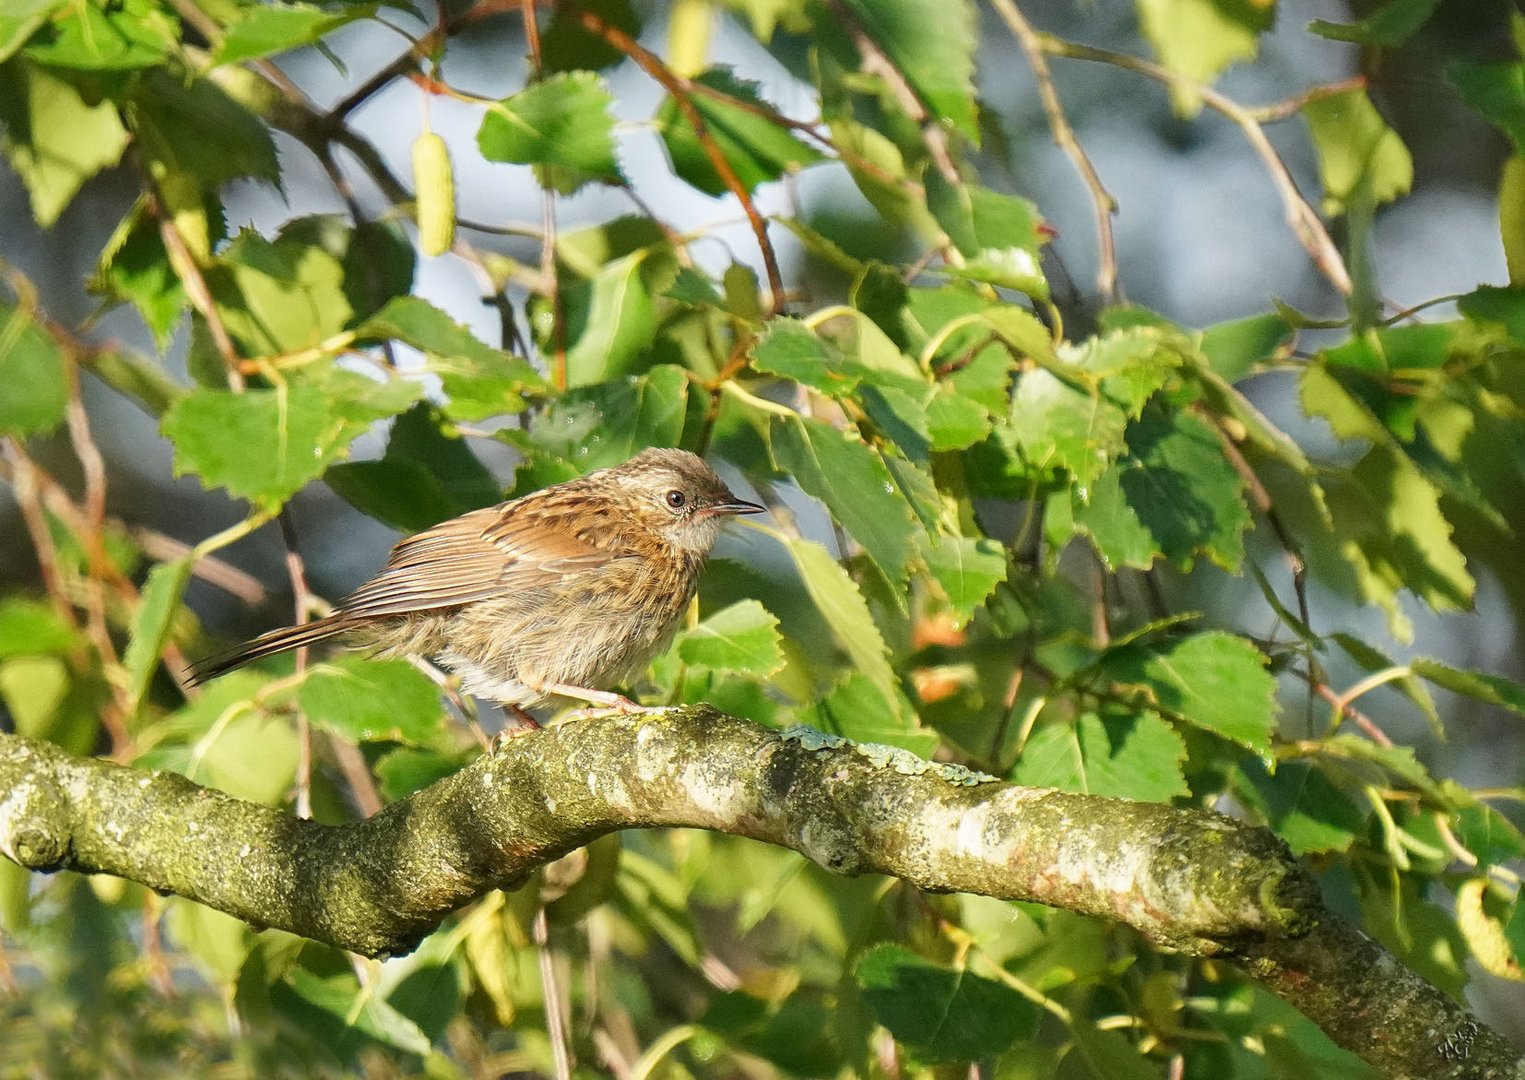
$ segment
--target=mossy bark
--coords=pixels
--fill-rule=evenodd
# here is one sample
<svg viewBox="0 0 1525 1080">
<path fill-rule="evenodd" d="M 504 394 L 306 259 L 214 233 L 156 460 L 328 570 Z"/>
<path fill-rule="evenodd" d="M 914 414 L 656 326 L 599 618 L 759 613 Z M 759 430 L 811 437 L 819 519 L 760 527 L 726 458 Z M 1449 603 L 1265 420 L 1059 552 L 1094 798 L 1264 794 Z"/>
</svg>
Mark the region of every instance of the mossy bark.
<svg viewBox="0 0 1525 1080">
<path fill-rule="evenodd" d="M 1020 787 L 885 748 L 858 745 L 806 730 L 779 733 L 700 707 L 567 724 L 508 741 L 476 762 L 366 820 L 343 826 L 324 826 L 198 786 L 175 773 L 141 771 L 68 755 L 54 746 L 0 734 L 0 851 L 27 868 L 114 874 L 204 903 L 262 927 L 276 927 L 373 957 L 408 951 L 452 911 L 492 888 L 510 887 L 547 862 L 615 829 L 667 826 L 707 828 L 784 845 L 837 872 L 894 874 L 923 888 L 1033 901 L 1124 922 L 1163 945 L 1235 962 L 1294 1004 L 1339 1042 L 1391 1076 L 1525 1078 L 1521 1053 L 1325 908 L 1308 874 L 1273 833 L 1210 812 Z"/>
</svg>

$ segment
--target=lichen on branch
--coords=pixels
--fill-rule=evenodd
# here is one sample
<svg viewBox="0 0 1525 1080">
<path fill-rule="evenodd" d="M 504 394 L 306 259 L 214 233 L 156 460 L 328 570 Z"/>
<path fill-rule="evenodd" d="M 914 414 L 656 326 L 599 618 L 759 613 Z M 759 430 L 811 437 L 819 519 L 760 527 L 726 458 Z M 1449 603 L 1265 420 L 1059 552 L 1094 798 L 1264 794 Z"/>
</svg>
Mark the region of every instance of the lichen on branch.
<svg viewBox="0 0 1525 1080">
<path fill-rule="evenodd" d="M 513 887 L 540 866 L 613 830 L 667 826 L 706 828 L 790 847 L 834 872 L 892 874 L 923 888 L 1033 901 L 1124 922 L 1162 945 L 1237 962 L 1307 1013 L 1339 1042 L 1393 1076 L 1525 1076 L 1519 1052 L 1323 907 L 1315 883 L 1273 833 L 1208 811 L 1028 788 L 802 729 L 778 733 L 702 706 L 586 720 L 511 739 L 466 767 L 361 822 L 321 825 L 199 786 L 179 775 L 72 757 L 52 745 L 0 734 L 0 852 L 31 869 L 113 874 L 201 902 L 261 927 L 275 927 L 372 957 L 407 952 L 453 911 L 493 888 Z M 1464 1067 L 1425 1050 L 1434 1032 L 1468 1031 L 1470 1055 Z M 1385 997 L 1404 1002 L 1400 1017 L 1374 1022 L 1362 981 L 1380 977 Z"/>
</svg>

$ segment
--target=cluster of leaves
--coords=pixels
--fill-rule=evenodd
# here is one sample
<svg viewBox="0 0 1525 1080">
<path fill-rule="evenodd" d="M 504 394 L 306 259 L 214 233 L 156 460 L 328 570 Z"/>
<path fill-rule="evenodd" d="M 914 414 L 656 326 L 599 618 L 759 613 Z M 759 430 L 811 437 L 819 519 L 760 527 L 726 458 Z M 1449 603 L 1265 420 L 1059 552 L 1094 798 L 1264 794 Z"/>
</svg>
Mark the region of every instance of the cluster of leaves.
<svg viewBox="0 0 1525 1080">
<path fill-rule="evenodd" d="M 376 14 L 376 5 L 226 4 L 186 26 L 184 4 L 27 0 L 0 13 L 0 124 L 38 223 L 51 226 L 95 173 L 124 162 L 143 190 L 103 251 L 91 286 L 106 304 L 132 304 L 165 352 L 183 339 L 190 378 L 52 323 L 20 277 L 0 303 L 0 428 L 17 497 L 33 504 L 49 593 L 0 600 L 0 696 L 16 730 L 84 753 L 100 747 L 267 804 L 291 802 L 310 722 L 318 768 L 301 785 L 323 821 L 409 794 L 474 753 L 447 719 L 434 684 L 404 661 L 271 662 L 194 692 L 177 681 L 180 659 L 208 648 L 183 595 L 212 553 L 274 518 L 298 491 L 320 480 L 365 514 L 404 531 L 623 460 L 644 446 L 683 445 L 730 465 L 776 512 L 711 566 L 695 616 L 641 686 L 653 701 L 702 701 L 773 726 L 800 724 L 966 762 L 1021 783 L 1144 800 L 1232 803 L 1309 856 L 1373 934 L 1443 988 L 1462 990 L 1465 957 L 1517 978 L 1525 930 L 1510 863 L 1525 855 L 1525 836 L 1476 794 L 1431 772 L 1352 707 L 1357 695 L 1388 684 L 1443 730 L 1431 686 L 1525 713 L 1525 688 L 1330 631 L 1343 607 L 1380 606 L 1400 643 L 1414 634 L 1405 604 L 1461 611 L 1519 515 L 1525 327 L 1525 225 L 1508 209 L 1501 223 L 1513 281 L 1471 291 L 1445 321 L 1384 320 L 1362 247 L 1374 209 L 1408 191 L 1410 155 L 1361 88 L 1308 96 L 1299 115 L 1318 148 L 1325 214 L 1344 219 L 1354 283 L 1348 318 L 1317 323 L 1286 307 L 1199 330 L 1126 304 L 1102 309 L 1090 336 L 1066 338 L 1043 269 L 1047 228 L 1035 203 L 980 184 L 974 5 L 924 0 L 728 4 L 818 94 L 819 118 L 787 119 L 736 71 L 692 61 L 721 10 L 700 2 L 673 16 L 668 63 L 634 43 L 643 17 L 620 0 L 560 6 L 544 16 L 525 89 L 481 107 L 476 149 L 486 161 L 528 167 L 550 193 L 625 185 L 607 72 L 621 63 L 654 72 L 669 93 L 652 118 L 676 176 L 704 194 L 734 196 L 762 229 L 753 193 L 802 169 L 844 169 L 875 227 L 837 230 L 803 215 L 774 220 L 801 243 L 821 295 L 789 304 L 745 264 L 702 265 L 678 230 L 644 213 L 555 236 L 548 267 L 467 239 L 441 174 L 415 176 L 428 247 L 450 246 L 490 278 L 506 331 L 496 348 L 414 294 L 415 248 L 397 214 L 297 217 L 272 236 L 229 229 L 221 198 L 231 179 L 283 184 L 272 131 L 285 130 L 329 164 L 342 146 L 405 211 L 409 192 L 346 119 L 367 93 L 324 115 L 269 74 L 266 59 Z M 1357 1067 L 1268 994 L 1219 967 L 1158 954 L 1120 930 L 1062 913 L 828 876 L 795 856 L 726 837 L 687 834 L 605 840 L 515 895 L 490 897 L 433 935 L 414 956 L 360 972 L 332 950 L 249 928 L 186 902 L 64 880 L 35 895 L 25 873 L 0 860 L 0 927 L 39 956 L 75 922 L 121 946 L 141 912 L 229 995 L 251 1036 L 241 1053 L 349 1063 L 379 1052 L 435 1075 L 551 1065 L 532 923 L 543 906 L 559 959 L 584 1059 L 614 1054 L 717 1076 L 737 1054 L 794 1075 L 872 1074 L 889 1031 L 908 1063 L 1003 1060 L 1022 1075 L 1148 1076 L 1178 1054 L 1192 1076 L 1356 1075 Z M 68 420 L 83 369 L 160 417 L 177 469 L 248 503 L 249 520 L 168 560 L 50 479 L 26 450 Z M 1255 54 L 1271 5 L 1139 0 L 1140 23 L 1183 113 L 1201 107 L 1200 82 Z M 1454 66 L 1460 97 L 1525 148 L 1525 62 Z M 1336 448 L 1313 458 L 1245 395 L 1248 380 L 1295 382 L 1304 414 L 1328 422 Z M 1361 23 L 1313 31 L 1380 49 L 1414 34 L 1435 0 L 1393 0 Z M 405 62 L 383 72 L 456 97 L 448 43 L 480 18 L 471 8 L 423 37 L 428 74 Z M 1204 617 L 1183 609 L 1193 574 L 1258 585 L 1256 610 Z M 519 461 L 506 492 L 471 442 L 507 444 Z M 1279 716 L 1279 699 L 1332 702 L 1327 721 Z M 382 455 L 350 461 L 351 444 L 382 424 Z M 231 1052 L 200 1030 L 176 1035 L 212 1056 Z M 1525 170 L 1511 158 L 1501 184 L 1516 206 Z M 865 238 L 888 232 L 908 257 L 890 261 Z M 1331 685 L 1331 670 L 1366 673 L 1349 693 Z"/>
</svg>

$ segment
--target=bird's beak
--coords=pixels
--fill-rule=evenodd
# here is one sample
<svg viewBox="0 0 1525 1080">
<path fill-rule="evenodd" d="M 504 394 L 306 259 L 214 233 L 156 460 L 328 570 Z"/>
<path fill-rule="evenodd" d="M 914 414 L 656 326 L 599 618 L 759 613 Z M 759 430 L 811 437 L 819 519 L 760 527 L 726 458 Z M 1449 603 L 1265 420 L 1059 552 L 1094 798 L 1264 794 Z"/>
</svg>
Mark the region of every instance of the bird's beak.
<svg viewBox="0 0 1525 1080">
<path fill-rule="evenodd" d="M 711 505 L 704 510 L 705 515 L 746 515 L 762 513 L 766 513 L 766 507 L 733 497 L 728 501 Z"/>
</svg>

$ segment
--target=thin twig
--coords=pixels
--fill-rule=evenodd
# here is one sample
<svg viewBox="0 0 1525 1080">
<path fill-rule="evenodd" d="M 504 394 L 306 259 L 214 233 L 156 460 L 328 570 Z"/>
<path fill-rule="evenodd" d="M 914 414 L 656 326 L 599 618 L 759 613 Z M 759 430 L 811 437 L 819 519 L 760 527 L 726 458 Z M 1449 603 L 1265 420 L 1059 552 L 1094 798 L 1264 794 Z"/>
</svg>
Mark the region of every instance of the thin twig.
<svg viewBox="0 0 1525 1080">
<path fill-rule="evenodd" d="M 60 573 L 58 555 L 41 498 L 41 485 L 38 469 L 19 441 L 7 437 L 0 443 L 9 466 L 9 478 L 13 494 L 36 555 L 43 586 L 55 611 L 66 625 L 77 627 L 76 613 L 64 587 Z"/>
<path fill-rule="evenodd" d="M 552 952 L 549 943 L 548 924 L 545 906 L 538 906 L 532 923 L 532 933 L 537 955 L 548 1035 L 551 1045 L 557 1080 L 572 1080 L 572 1063 L 567 1038 L 567 1025 Z"/>
<path fill-rule="evenodd" d="M 248 605 L 257 606 L 266 602 L 266 591 L 263 584 L 252 575 L 214 555 L 203 555 L 193 566 L 191 574 Z M 188 556 L 193 550 L 191 545 L 149 527 L 137 526 L 131 529 L 131 535 L 146 556 L 158 562 L 168 562 Z"/>
<path fill-rule="evenodd" d="M 658 56 L 643 47 L 625 32 L 607 23 L 591 11 L 577 11 L 577 18 L 586 29 L 602 38 L 633 61 L 666 89 L 693 129 L 697 140 L 713 168 L 727 188 L 739 201 L 759 245 L 771 293 L 770 314 L 778 312 L 784 301 L 784 288 L 775 250 L 767 234 L 766 221 L 756 208 L 751 196 L 711 134 L 691 95 L 692 82 L 675 74 Z"/>
<path fill-rule="evenodd" d="M 189 248 L 171 216 L 164 211 L 157 198 L 151 198 L 149 202 L 150 211 L 158 220 L 160 234 L 173 269 L 185 288 L 187 296 L 206 322 L 214 343 L 224 363 L 230 388 L 236 392 L 243 390 L 245 383 L 240 369 L 241 357 L 222 319 L 196 258 Z"/>
<path fill-rule="evenodd" d="M 852 11 L 839 0 L 828 0 L 828 7 L 837 21 L 846 29 L 860 53 L 862 70 L 866 73 L 881 76 L 903 109 L 918 126 L 924 143 L 935 166 L 950 184 L 959 184 L 960 177 L 952 156 L 947 132 L 939 118 L 934 115 L 900 69 L 861 24 Z"/>
<path fill-rule="evenodd" d="M 118 751 L 125 751 L 129 738 L 126 725 L 131 704 L 116 647 L 110 635 L 105 608 L 106 595 L 105 580 L 112 575 L 111 561 L 104 544 L 106 513 L 106 471 L 104 461 L 90 434 L 88 417 L 81 397 L 77 365 L 70 363 L 71 393 L 66 412 L 67 426 L 76 457 L 80 463 L 85 483 L 83 523 L 80 539 L 85 555 L 85 572 L 81 583 L 87 620 L 87 631 L 107 673 L 112 699 L 102 707 L 102 718 Z"/>
<path fill-rule="evenodd" d="M 1030 64 L 1054 142 L 1074 163 L 1091 195 L 1097 225 L 1099 261 L 1096 285 L 1103 300 L 1109 303 L 1116 297 L 1117 255 L 1111 219 L 1118 209 L 1118 203 L 1102 182 L 1093 164 L 1079 142 L 1060 101 L 1043 49 L 1033 28 L 1013 0 L 990 0 L 1022 48 Z"/>
<path fill-rule="evenodd" d="M 285 548 L 285 562 L 294 597 L 295 623 L 299 625 L 307 621 L 311 611 L 311 596 L 305 573 L 305 565 L 300 553 L 294 522 L 288 506 L 281 509 L 278 520 Z M 305 712 L 298 703 L 296 707 L 296 723 L 298 742 L 295 811 L 297 818 L 311 819 L 312 731 Z M 309 649 L 304 645 L 294 649 L 295 675 L 299 680 L 306 671 Z"/>
<path fill-rule="evenodd" d="M 1042 51 L 1049 55 L 1101 63 L 1136 72 L 1163 84 L 1193 92 L 1208 106 L 1236 124 L 1262 160 L 1284 204 L 1289 225 L 1320 271 L 1342 295 L 1350 296 L 1353 286 L 1343 259 L 1314 207 L 1301 195 L 1287 166 L 1267 137 L 1254 111 L 1241 105 L 1209 86 L 1141 57 L 1077 44 L 1040 33 L 1038 37 Z"/>
</svg>

